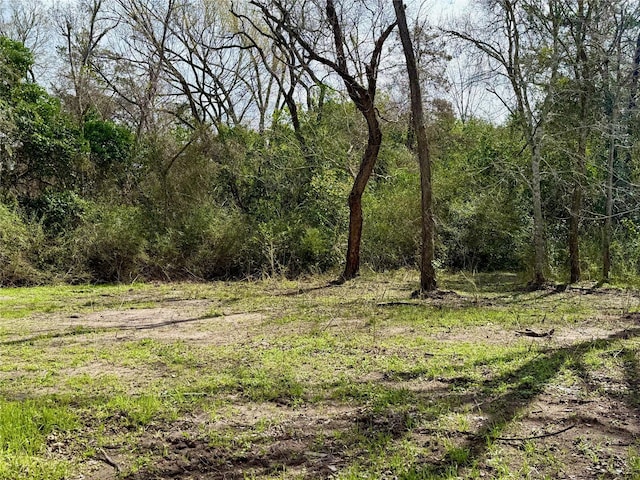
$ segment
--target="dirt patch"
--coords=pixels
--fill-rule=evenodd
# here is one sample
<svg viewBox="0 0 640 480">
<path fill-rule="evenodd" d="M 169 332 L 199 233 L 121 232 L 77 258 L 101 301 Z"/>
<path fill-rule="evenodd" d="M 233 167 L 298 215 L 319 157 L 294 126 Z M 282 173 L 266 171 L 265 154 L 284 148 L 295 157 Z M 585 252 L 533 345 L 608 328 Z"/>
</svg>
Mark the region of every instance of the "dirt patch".
<svg viewBox="0 0 640 480">
<path fill-rule="evenodd" d="M 629 448 L 635 445 L 640 433 L 638 412 L 624 403 L 604 397 L 597 397 L 586 400 L 569 392 L 554 391 L 540 395 L 530 406 L 527 413 L 522 417 L 515 428 L 509 428 L 498 441 L 500 445 L 498 450 L 500 455 L 516 464 L 523 462 L 523 450 L 527 448 L 536 452 L 549 475 L 559 478 L 589 479 L 596 478 L 622 478 L 628 470 L 626 460 Z"/>
<path fill-rule="evenodd" d="M 266 404 L 261 408 L 240 408 L 232 418 L 216 422 L 206 421 L 206 415 L 197 416 L 188 422 L 177 422 L 168 429 L 149 432 L 139 443 L 141 449 L 161 456 L 149 469 L 123 477 L 132 480 L 145 480 L 174 478 L 189 479 L 242 479 L 252 476 L 267 476 L 287 473 L 287 476 L 301 475 L 307 478 L 326 478 L 344 466 L 348 459 L 343 443 L 333 438 L 334 434 L 357 422 L 359 410 L 340 407 L 325 409 L 321 412 L 311 409 L 293 410 L 286 407 L 278 408 L 274 417 L 273 405 Z M 266 416 L 280 419 L 273 421 L 257 436 L 253 435 L 251 443 L 243 439 L 243 432 L 251 432 L 256 423 L 265 420 Z M 224 439 L 225 445 L 219 445 L 220 438 L 214 432 L 229 432 L 229 428 L 237 433 Z M 214 433 L 213 437 L 202 436 L 203 429 Z M 316 441 L 321 437 L 323 442 Z"/>
<path fill-rule="evenodd" d="M 57 319 L 56 328 L 32 330 L 30 335 L 6 335 L 0 344 L 32 343 L 40 340 L 57 339 L 58 346 L 63 344 L 122 341 L 146 338 L 167 341 L 179 340 L 194 344 L 223 345 L 233 344 L 246 337 L 266 316 L 261 313 L 242 313 L 209 317 L 200 315 L 195 311 L 176 308 L 160 307 L 156 308 L 107 311 L 85 314 L 77 314 Z M 113 336 L 89 338 L 92 334 L 113 332 Z"/>
</svg>

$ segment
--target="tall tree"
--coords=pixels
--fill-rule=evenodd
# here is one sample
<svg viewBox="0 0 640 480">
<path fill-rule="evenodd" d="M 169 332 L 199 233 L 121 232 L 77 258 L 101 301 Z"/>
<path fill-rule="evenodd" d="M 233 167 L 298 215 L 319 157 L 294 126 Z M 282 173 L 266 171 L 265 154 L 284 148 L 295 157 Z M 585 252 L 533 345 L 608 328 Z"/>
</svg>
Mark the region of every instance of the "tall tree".
<svg viewBox="0 0 640 480">
<path fill-rule="evenodd" d="M 532 286 L 541 286 L 545 281 L 545 231 L 542 203 L 541 180 L 541 168 L 546 129 L 553 103 L 560 62 L 560 50 L 559 37 L 561 22 L 557 2 L 549 0 L 545 3 L 525 0 L 491 0 L 484 4 L 487 10 L 481 24 L 469 23 L 462 29 L 449 31 L 452 35 L 467 42 L 485 54 L 487 58 L 495 67 L 495 72 L 506 78 L 511 96 L 501 96 L 501 100 L 510 111 L 523 136 L 530 154 L 530 172 L 529 185 L 532 193 L 534 266 Z"/>
<path fill-rule="evenodd" d="M 350 280 L 357 276 L 360 265 L 360 249 L 363 223 L 362 196 L 374 169 L 382 143 L 382 136 L 376 103 L 378 76 L 384 45 L 395 27 L 395 22 L 385 18 L 383 2 L 379 0 L 375 3 L 357 0 L 338 5 L 332 0 L 326 0 L 323 10 L 317 2 L 305 0 L 299 1 L 287 1 L 275 0 L 270 2 L 262 1 L 249 2 L 258 8 L 264 18 L 284 29 L 303 51 L 306 57 L 337 74 L 344 84 L 349 96 L 367 124 L 368 135 L 366 147 L 348 199 L 349 211 L 349 232 L 345 267 L 340 280 Z M 332 38 L 331 44 L 325 46 L 311 40 L 314 36 Z M 361 25 L 370 32 L 360 37 L 359 30 Z M 314 21 L 314 26 L 301 21 L 303 17 Z M 351 30 L 347 38 L 344 34 L 348 24 Z M 302 30 L 300 25 L 307 28 Z"/>
<path fill-rule="evenodd" d="M 587 146 L 591 123 L 592 105 L 591 100 L 595 92 L 593 85 L 593 77 L 594 57 L 589 53 L 590 36 L 593 32 L 592 27 L 593 16 L 600 12 L 593 12 L 591 3 L 584 0 L 576 0 L 575 5 L 567 4 L 569 29 L 570 35 L 569 39 L 574 51 L 567 52 L 572 69 L 577 93 L 576 98 L 577 110 L 577 126 L 578 137 L 574 158 L 572 194 L 571 195 L 569 233 L 570 283 L 579 282 L 581 275 L 579 240 L 579 233 L 582 213 L 583 195 L 583 184 L 586 176 Z"/>
<path fill-rule="evenodd" d="M 423 112 L 423 101 L 418 70 L 413 45 L 406 18 L 405 7 L 402 0 L 393 0 L 397 23 L 405 57 L 411 96 L 411 106 L 413 127 L 416 137 L 418 149 L 418 159 L 420 168 L 421 188 L 421 254 L 420 269 L 421 273 L 420 286 L 421 292 L 428 292 L 433 290 L 437 287 L 435 272 L 433 265 L 434 255 L 434 226 L 432 201 L 431 164 L 429 147 Z"/>
<path fill-rule="evenodd" d="M 71 189 L 77 184 L 79 167 L 84 157 L 84 146 L 78 132 L 61 109 L 59 100 L 49 94 L 40 86 L 27 80 L 27 75 L 33 63 L 32 53 L 22 43 L 0 36 L 0 72 L 2 76 L 0 83 L 0 103 L 4 108 L 0 120 L 4 130 L 0 134 L 0 167 L 5 166 L 0 177 L 0 186 L 20 198 L 36 197 L 47 189 Z"/>
<path fill-rule="evenodd" d="M 600 131 L 606 142 L 605 207 L 603 225 L 602 258 L 602 281 L 609 281 L 612 266 L 611 249 L 615 211 L 616 190 L 621 186 L 628 187 L 628 175 L 625 171 L 631 162 L 631 147 L 635 134 L 635 123 L 634 118 L 637 114 L 636 96 L 638 79 L 640 75 L 640 38 L 638 16 L 640 6 L 631 4 L 623 0 L 614 2 L 609 7 L 609 14 L 605 16 L 608 25 L 606 41 L 598 43 L 605 59 L 602 69 L 603 81 L 602 90 L 602 117 Z"/>
</svg>

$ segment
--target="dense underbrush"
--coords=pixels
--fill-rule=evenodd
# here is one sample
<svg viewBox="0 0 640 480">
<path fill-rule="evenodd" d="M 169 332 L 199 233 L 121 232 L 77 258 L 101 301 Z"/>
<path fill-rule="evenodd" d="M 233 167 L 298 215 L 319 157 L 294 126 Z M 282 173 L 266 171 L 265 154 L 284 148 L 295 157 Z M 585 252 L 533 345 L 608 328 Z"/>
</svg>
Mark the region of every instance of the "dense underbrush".
<svg viewBox="0 0 640 480">
<path fill-rule="evenodd" d="M 31 285 L 55 282 L 82 283 L 130 282 L 137 280 L 228 279 L 286 275 L 291 277 L 340 269 L 346 245 L 346 210 L 341 227 L 313 225 L 301 215 L 291 214 L 282 218 L 259 219 L 236 208 L 211 205 L 197 205 L 178 214 L 164 216 L 144 205 L 121 205 L 85 200 L 74 194 L 66 194 L 26 210 L 24 206 L 0 204 L 0 285 Z M 515 232 L 499 228 L 504 215 L 483 223 L 467 211 L 450 213 L 446 223 L 442 220 L 437 241 L 437 265 L 440 269 L 484 271 L 506 270 L 526 272 L 530 251 L 524 228 Z M 419 220 L 414 199 L 405 191 L 388 188 L 371 195 L 366 217 L 362 249 L 363 268 L 380 271 L 415 266 L 419 253 Z M 625 225 L 613 245 L 615 276 L 627 280 L 636 276 L 640 261 L 640 245 L 636 240 L 632 226 Z M 598 281 L 600 248 L 597 236 L 583 241 L 583 270 L 587 278 Z M 550 277 L 562 281 L 567 272 L 561 241 L 549 241 Z M 486 210 L 477 216 L 487 219 Z"/>
</svg>

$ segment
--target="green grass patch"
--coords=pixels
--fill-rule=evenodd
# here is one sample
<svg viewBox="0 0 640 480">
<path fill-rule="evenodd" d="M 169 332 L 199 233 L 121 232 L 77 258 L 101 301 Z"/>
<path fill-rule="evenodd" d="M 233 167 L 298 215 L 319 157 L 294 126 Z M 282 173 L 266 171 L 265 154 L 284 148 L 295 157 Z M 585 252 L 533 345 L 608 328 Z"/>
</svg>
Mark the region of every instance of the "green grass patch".
<svg viewBox="0 0 640 480">
<path fill-rule="evenodd" d="M 0 479 L 58 479 L 65 478 L 71 470 L 69 462 L 57 459 L 47 459 L 46 454 L 46 443 L 51 435 L 70 431 L 80 426 L 77 417 L 68 407 L 56 405 L 53 401 L 37 400 L 11 401 L 0 400 Z"/>
</svg>

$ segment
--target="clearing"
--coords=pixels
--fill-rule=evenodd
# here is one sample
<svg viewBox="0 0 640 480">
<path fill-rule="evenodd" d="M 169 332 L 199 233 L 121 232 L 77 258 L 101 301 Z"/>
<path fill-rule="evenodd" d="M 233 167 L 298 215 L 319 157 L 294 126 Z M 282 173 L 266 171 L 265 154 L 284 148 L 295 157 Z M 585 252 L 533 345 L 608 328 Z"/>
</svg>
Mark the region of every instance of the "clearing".
<svg viewBox="0 0 640 480">
<path fill-rule="evenodd" d="M 515 275 L 450 275 L 440 279 L 444 290 L 429 299 L 410 299 L 418 279 L 415 271 L 364 276 L 341 286 L 328 286 L 328 278 L 204 284 L 141 284 L 97 287 L 77 286 L 0 289 L 0 479 L 303 479 L 549 478 L 553 479 L 640 478 L 640 292 L 632 289 L 597 288 L 591 284 L 529 292 L 517 286 Z"/>
</svg>

